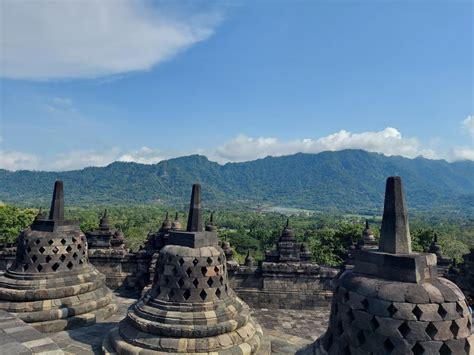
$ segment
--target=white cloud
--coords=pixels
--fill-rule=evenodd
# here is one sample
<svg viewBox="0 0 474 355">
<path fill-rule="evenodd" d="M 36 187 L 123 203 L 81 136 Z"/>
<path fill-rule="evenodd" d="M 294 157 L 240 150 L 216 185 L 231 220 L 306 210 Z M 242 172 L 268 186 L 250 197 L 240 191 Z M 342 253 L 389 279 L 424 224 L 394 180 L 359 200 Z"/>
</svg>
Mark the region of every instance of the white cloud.
<svg viewBox="0 0 474 355">
<path fill-rule="evenodd" d="M 462 125 L 464 129 L 466 129 L 469 134 L 474 138 L 474 117 L 473 115 L 469 115 L 466 119 L 462 121 Z"/>
<path fill-rule="evenodd" d="M 2 49 L 1 76 L 14 79 L 43 80 L 77 78 L 90 78 L 148 69 L 198 42 L 208 38 L 223 18 L 217 9 L 201 11 L 195 8 L 191 10 L 183 8 L 181 12 L 159 3 L 148 2 L 143 0 L 135 1 L 124 0 L 104 1 L 96 0 L 92 1 L 2 0 L 0 20 L 1 24 L 0 48 Z"/>
<path fill-rule="evenodd" d="M 69 170 L 80 169 L 85 167 L 96 166 L 98 167 L 107 165 L 116 160 L 119 152 L 119 148 L 111 148 L 111 149 L 102 151 L 86 150 L 88 151 L 77 150 L 66 153 L 58 154 L 54 160 L 54 162 L 48 166 L 48 165 L 42 168 L 46 170 Z"/>
<path fill-rule="evenodd" d="M 145 146 L 135 151 L 130 152 L 119 157 L 117 161 L 130 162 L 134 162 L 144 164 L 155 164 L 170 157 L 166 155 L 158 149 L 153 149 Z"/>
<path fill-rule="evenodd" d="M 245 161 L 264 157 L 269 155 L 274 156 L 278 156 L 292 154 L 299 152 L 310 153 L 318 153 L 322 151 L 336 151 L 346 149 L 363 149 L 372 152 L 382 153 L 386 155 L 400 155 L 406 157 L 413 158 L 421 155 L 428 158 L 436 158 L 435 152 L 429 149 L 422 149 L 419 141 L 415 138 L 409 138 L 402 137 L 401 133 L 395 128 L 388 127 L 381 131 L 354 133 L 343 130 L 327 136 L 316 139 L 308 138 L 290 141 L 281 141 L 276 138 L 268 137 L 260 137 L 256 138 L 240 135 L 234 139 L 217 148 L 215 157 L 217 161 Z"/>
<path fill-rule="evenodd" d="M 73 104 L 73 102 L 71 99 L 64 97 L 54 97 L 50 99 L 49 99 L 47 103 L 45 105 L 46 110 L 50 112 L 58 113 L 62 113 L 69 112 L 69 113 L 77 111 Z"/>
<path fill-rule="evenodd" d="M 452 161 L 471 160 L 474 161 L 474 149 L 467 147 L 463 146 L 465 147 L 456 147 L 453 151 L 450 158 L 451 162 Z"/>
<path fill-rule="evenodd" d="M 13 171 L 26 169 L 30 170 L 34 170 L 40 168 L 39 164 L 40 160 L 36 155 L 32 154 L 15 151 L 4 151 L 0 150 L 0 168 L 9 170 Z"/>
</svg>

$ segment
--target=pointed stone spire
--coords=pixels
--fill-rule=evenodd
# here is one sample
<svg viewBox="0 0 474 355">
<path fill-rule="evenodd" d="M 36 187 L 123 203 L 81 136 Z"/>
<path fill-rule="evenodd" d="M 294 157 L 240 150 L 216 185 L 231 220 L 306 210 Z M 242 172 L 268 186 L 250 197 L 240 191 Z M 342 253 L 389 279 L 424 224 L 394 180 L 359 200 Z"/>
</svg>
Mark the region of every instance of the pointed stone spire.
<svg viewBox="0 0 474 355">
<path fill-rule="evenodd" d="M 179 220 L 179 216 L 178 212 L 176 212 L 174 222 L 173 220 L 171 229 L 178 231 L 181 230 L 182 227 L 180 222 Z"/>
<path fill-rule="evenodd" d="M 379 251 L 395 254 L 407 254 L 411 253 L 411 239 L 409 229 L 407 210 L 401 178 L 397 176 L 387 178 L 385 194 L 384 211 L 380 234 Z"/>
<path fill-rule="evenodd" d="M 49 217 L 50 220 L 60 221 L 64 220 L 64 195 L 63 182 L 59 180 L 55 182 L 53 196 L 51 204 L 50 212 Z"/>
<path fill-rule="evenodd" d="M 202 218 L 201 197 L 201 184 L 193 184 L 189 213 L 187 225 L 187 232 L 203 232 Z"/>
<path fill-rule="evenodd" d="M 105 208 L 102 216 L 100 220 L 99 227 L 102 228 L 109 228 L 109 224 L 107 212 L 107 208 L 106 210 Z"/>
<path fill-rule="evenodd" d="M 213 222 L 214 220 L 214 212 L 212 211 L 211 210 L 210 219 L 205 228 L 206 231 L 216 231 L 216 227 Z"/>
<path fill-rule="evenodd" d="M 365 228 L 366 230 L 370 230 L 369 223 L 368 219 L 366 219 L 365 224 Z"/>
<path fill-rule="evenodd" d="M 37 220 L 41 220 L 44 219 L 42 208 L 43 207 L 40 207 L 38 213 L 35 217 L 36 222 Z"/>
</svg>

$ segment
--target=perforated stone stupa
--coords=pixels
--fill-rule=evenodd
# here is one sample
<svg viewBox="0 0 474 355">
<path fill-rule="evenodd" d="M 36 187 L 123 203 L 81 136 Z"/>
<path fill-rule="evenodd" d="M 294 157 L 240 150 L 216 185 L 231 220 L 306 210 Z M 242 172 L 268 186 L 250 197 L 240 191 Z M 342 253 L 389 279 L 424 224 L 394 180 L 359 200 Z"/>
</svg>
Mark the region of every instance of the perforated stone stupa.
<svg viewBox="0 0 474 355">
<path fill-rule="evenodd" d="M 18 239 L 15 263 L 0 278 L 0 309 L 13 313 L 22 320 L 31 324 L 37 329 L 44 332 L 53 332 L 93 323 L 99 318 L 106 318 L 117 309 L 110 291 L 105 285 L 105 277 L 89 263 L 86 238 L 79 228 L 79 223 L 64 220 L 64 202 L 63 183 L 59 180 L 55 183 L 49 218 L 39 213 L 32 225 L 21 233 Z"/>
<path fill-rule="evenodd" d="M 149 291 L 129 309 L 127 316 L 109 334 L 103 345 L 104 353 L 133 354 L 151 353 L 238 354 L 254 354 L 259 347 L 262 335 L 261 327 L 252 320 L 249 307 L 235 295 L 229 284 L 226 266 L 226 259 L 223 251 L 218 245 L 217 235 L 215 231 L 203 231 L 200 191 L 200 185 L 194 184 L 193 188 L 187 227 L 186 231 L 171 231 L 167 245 L 161 249 L 153 284 Z"/>
<path fill-rule="evenodd" d="M 380 248 L 376 250 L 355 250 L 355 269 L 345 271 L 338 280 L 331 309 L 330 322 L 327 332 L 311 346 L 301 351 L 300 354 L 416 354 L 474 354 L 474 337 L 471 333 L 472 319 L 464 295 L 455 284 L 437 275 L 436 262 L 436 255 L 427 253 L 412 253 L 407 211 L 400 177 L 389 177 L 386 186 L 384 212 L 380 240 Z"/>
</svg>

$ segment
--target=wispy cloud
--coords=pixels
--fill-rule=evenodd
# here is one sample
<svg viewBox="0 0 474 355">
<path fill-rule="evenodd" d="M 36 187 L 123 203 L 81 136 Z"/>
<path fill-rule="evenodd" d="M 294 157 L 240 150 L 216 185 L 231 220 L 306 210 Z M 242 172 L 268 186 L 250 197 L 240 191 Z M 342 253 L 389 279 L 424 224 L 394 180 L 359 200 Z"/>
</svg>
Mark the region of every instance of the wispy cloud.
<svg viewBox="0 0 474 355">
<path fill-rule="evenodd" d="M 64 97 L 54 97 L 50 99 L 49 99 L 45 105 L 44 106 L 47 111 L 57 113 L 72 113 L 77 111 L 75 105 L 74 107 L 73 102 L 71 99 Z"/>
<path fill-rule="evenodd" d="M 468 134 L 470 134 L 474 139 L 474 117 L 473 115 L 469 115 L 466 119 L 462 121 L 462 124 L 463 128 L 467 130 Z"/>
<path fill-rule="evenodd" d="M 92 78 L 148 69 L 198 42 L 209 38 L 222 20 L 222 12 L 215 8 L 203 10 L 196 8 L 180 11 L 176 10 L 170 11 L 170 7 L 157 2 L 119 0 L 109 1 L 92 1 L 2 0 L 0 46 L 2 50 L 1 76 L 14 79 L 42 80 L 78 78 Z"/>
<path fill-rule="evenodd" d="M 171 157 L 160 150 L 151 148 L 144 146 L 137 150 L 124 154 L 118 158 L 118 161 L 129 162 L 134 162 L 144 164 L 155 164 L 163 160 Z"/>
<path fill-rule="evenodd" d="M 40 158 L 33 154 L 15 151 L 8 151 L 0 150 L 0 168 L 9 170 L 13 171 L 20 170 L 35 170 L 40 168 Z"/>
</svg>

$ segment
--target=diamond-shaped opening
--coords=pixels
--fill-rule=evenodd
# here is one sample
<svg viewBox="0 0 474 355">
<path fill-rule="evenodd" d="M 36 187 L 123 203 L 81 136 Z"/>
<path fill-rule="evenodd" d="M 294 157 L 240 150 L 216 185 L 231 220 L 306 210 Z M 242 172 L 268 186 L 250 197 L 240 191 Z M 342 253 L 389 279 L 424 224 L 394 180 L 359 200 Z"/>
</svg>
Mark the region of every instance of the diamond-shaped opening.
<svg viewBox="0 0 474 355">
<path fill-rule="evenodd" d="M 32 252 L 31 251 L 31 247 L 28 246 L 26 250 L 27 250 L 28 253 Z"/>
<path fill-rule="evenodd" d="M 219 267 L 215 266 L 214 269 L 214 270 L 216 274 L 217 275 L 218 275 L 220 271 Z"/>
<path fill-rule="evenodd" d="M 35 255 L 34 254 L 31 258 L 31 259 L 33 262 L 33 263 L 37 261 L 38 257 Z"/>
<path fill-rule="evenodd" d="M 168 276 L 166 276 L 165 279 L 165 283 L 166 285 L 169 284 L 170 280 Z"/>
<path fill-rule="evenodd" d="M 51 245 L 55 242 L 53 240 L 49 240 L 48 243 L 50 245 Z"/>
<path fill-rule="evenodd" d="M 26 270 L 30 267 L 29 266 L 28 264 L 24 264 L 23 267 L 23 271 L 28 271 Z"/>
<path fill-rule="evenodd" d="M 53 251 L 53 253 L 57 254 L 59 252 L 59 248 L 58 247 L 54 247 L 52 251 Z"/>
<path fill-rule="evenodd" d="M 468 339 L 466 339 L 465 342 L 464 351 L 465 349 L 466 354 L 470 354 L 470 349 L 471 349 Z"/>
<path fill-rule="evenodd" d="M 219 256 L 217 260 L 218 260 L 218 263 L 221 263 L 222 261 L 221 257 Z"/>
<path fill-rule="evenodd" d="M 73 256 L 74 259 L 77 259 L 78 255 L 75 251 L 72 256 Z"/>
<path fill-rule="evenodd" d="M 374 316 L 370 322 L 370 324 L 372 328 L 372 330 L 376 330 L 379 326 L 380 325 L 375 316 Z"/>
<path fill-rule="evenodd" d="M 60 243 L 61 242 L 64 246 L 66 244 L 66 240 L 65 239 L 61 239 Z"/>
<path fill-rule="evenodd" d="M 35 242 L 36 245 L 39 245 L 41 241 L 40 239 L 37 239 Z"/>
<path fill-rule="evenodd" d="M 390 353 L 394 350 L 395 346 L 394 345 L 390 339 L 391 338 L 388 338 L 384 341 L 383 346 L 386 353 Z"/>
<path fill-rule="evenodd" d="M 221 276 L 219 280 L 222 285 L 224 282 L 224 280 L 222 276 Z"/>
<path fill-rule="evenodd" d="M 67 246 L 66 249 L 67 252 L 71 252 L 72 248 L 71 246 Z"/>
<path fill-rule="evenodd" d="M 229 286 L 225 285 L 225 290 L 227 294 L 228 291 L 228 287 Z"/>
<path fill-rule="evenodd" d="M 212 279 L 213 278 L 209 278 L 207 281 L 207 285 L 208 283 L 209 287 L 213 287 L 212 286 L 214 282 Z"/>
<path fill-rule="evenodd" d="M 77 239 L 74 237 L 72 237 L 72 242 L 75 243 L 76 243 Z"/>
<path fill-rule="evenodd" d="M 411 349 L 414 355 L 422 355 L 424 352 L 424 348 L 418 343 L 417 343 L 411 348 L 413 349 Z"/>
<path fill-rule="evenodd" d="M 421 320 L 420 319 L 423 314 L 423 311 L 417 306 L 416 305 L 412 312 L 415 316 L 416 316 L 417 320 Z"/>
<path fill-rule="evenodd" d="M 177 283 L 179 287 L 182 287 L 184 284 L 184 280 L 183 279 L 179 279 Z"/>
<path fill-rule="evenodd" d="M 452 321 L 452 323 L 450 327 L 450 329 L 454 337 L 456 338 L 458 334 L 460 328 L 456 322 L 457 321 Z"/>
<path fill-rule="evenodd" d="M 438 333 L 438 331 L 436 327 L 430 322 L 427 327 L 426 329 L 426 333 L 432 338 Z"/>
<path fill-rule="evenodd" d="M 196 288 L 198 287 L 199 283 L 198 279 L 196 279 L 198 278 L 194 279 L 193 284 Z"/>
<path fill-rule="evenodd" d="M 42 246 L 42 247 L 39 248 L 39 251 L 42 255 L 46 249 Z"/>
<path fill-rule="evenodd" d="M 359 344 L 359 346 L 363 345 L 365 343 L 366 339 L 364 332 L 361 330 L 357 333 L 357 337 Z"/>
<path fill-rule="evenodd" d="M 392 316 L 398 311 L 396 307 L 392 304 L 391 303 L 387 309 L 390 315 L 391 316 Z"/>
<path fill-rule="evenodd" d="M 440 355 L 451 355 L 452 353 L 451 349 L 444 343 L 442 343 L 444 344 L 440 347 L 439 352 Z"/>
<path fill-rule="evenodd" d="M 82 249 L 82 245 L 80 244 L 78 244 L 77 247 L 80 251 Z"/>
<path fill-rule="evenodd" d="M 207 271 L 207 267 L 201 267 L 201 271 L 202 275 L 206 276 Z"/>
<path fill-rule="evenodd" d="M 342 324 L 342 322 L 338 322 L 336 328 L 336 332 L 338 336 L 342 334 L 344 330 Z"/>
<path fill-rule="evenodd" d="M 191 293 L 189 289 L 187 290 L 183 293 L 183 296 L 186 301 L 187 300 L 188 300 L 191 295 Z"/>
<path fill-rule="evenodd" d="M 181 267 L 184 263 L 185 262 L 183 258 L 180 258 L 178 261 L 178 262 Z"/>
<path fill-rule="evenodd" d="M 210 266 L 213 262 L 213 261 L 211 257 L 209 257 L 207 258 L 207 262 Z"/>
<path fill-rule="evenodd" d="M 51 260 L 52 259 L 50 255 L 47 255 L 45 259 L 46 263 L 49 263 Z"/>
<path fill-rule="evenodd" d="M 403 322 L 398 328 L 399 331 L 402 336 L 403 337 L 405 338 L 409 333 L 410 332 L 410 328 L 408 326 L 406 322 Z"/>
<path fill-rule="evenodd" d="M 83 264 L 83 260 L 81 258 L 79 261 L 79 264 Z"/>
<path fill-rule="evenodd" d="M 200 297 L 204 302 L 205 298 L 206 300 L 207 294 L 203 289 L 199 295 Z"/>
<path fill-rule="evenodd" d="M 55 271 L 59 268 L 60 264 L 58 263 L 54 263 L 52 266 L 52 270 Z"/>
<path fill-rule="evenodd" d="M 175 294 L 173 290 L 171 290 L 168 294 L 169 299 L 173 298 Z"/>
<path fill-rule="evenodd" d="M 443 319 L 445 318 L 448 312 L 446 310 L 441 303 L 438 308 L 438 313 L 441 317 Z"/>
<path fill-rule="evenodd" d="M 348 302 L 350 298 L 350 296 L 348 291 L 346 291 L 345 293 L 344 291 L 343 298 L 344 302 Z"/>
<path fill-rule="evenodd" d="M 189 267 L 186 271 L 186 273 L 188 276 L 189 277 L 190 277 L 192 273 L 192 269 Z"/>
<path fill-rule="evenodd" d="M 65 261 L 66 257 L 63 253 L 60 257 L 60 259 L 63 263 Z"/>
<path fill-rule="evenodd" d="M 368 298 L 364 298 L 363 302 L 362 300 L 361 303 L 365 310 L 366 309 L 367 309 L 369 305 L 369 303 L 367 299 Z"/>
<path fill-rule="evenodd" d="M 355 318 L 353 312 L 351 308 L 347 313 L 348 322 L 351 323 L 353 322 Z"/>
<path fill-rule="evenodd" d="M 456 302 L 456 310 L 458 314 L 462 317 L 464 312 L 463 309 L 463 307 L 458 303 L 460 302 Z"/>
<path fill-rule="evenodd" d="M 40 264 L 35 268 L 40 272 L 41 272 L 43 268 L 41 264 Z"/>
<path fill-rule="evenodd" d="M 221 292 L 219 288 L 217 288 L 215 293 L 218 298 L 220 298 L 221 294 Z"/>
<path fill-rule="evenodd" d="M 330 335 L 325 338 L 325 348 L 328 352 L 330 350 L 333 344 L 333 337 L 331 333 Z"/>
<path fill-rule="evenodd" d="M 195 258 L 192 263 L 193 263 L 194 266 L 196 266 L 199 262 L 197 258 Z"/>
<path fill-rule="evenodd" d="M 67 268 L 71 270 L 73 267 L 73 263 L 70 261 L 69 261 L 66 266 L 69 267 Z"/>
</svg>

